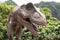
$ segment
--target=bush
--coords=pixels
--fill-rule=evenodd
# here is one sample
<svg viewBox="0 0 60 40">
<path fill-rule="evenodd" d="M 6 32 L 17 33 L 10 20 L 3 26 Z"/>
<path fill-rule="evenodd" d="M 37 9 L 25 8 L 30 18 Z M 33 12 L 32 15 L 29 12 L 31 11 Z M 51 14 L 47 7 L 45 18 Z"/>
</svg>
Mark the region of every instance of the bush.
<svg viewBox="0 0 60 40">
<path fill-rule="evenodd" d="M 53 17 L 52 18 L 51 11 L 49 8 L 41 8 L 40 12 L 41 10 L 43 14 L 44 13 L 46 17 L 47 21 L 47 24 L 45 28 L 40 28 L 41 30 L 41 38 L 43 35 L 43 40 L 60 40 L 60 21 L 57 19 Z"/>
<path fill-rule="evenodd" d="M 0 40 L 3 40 L 7 37 L 6 32 L 6 22 L 8 14 L 12 9 L 14 6 L 13 5 L 9 5 L 9 6 L 5 3 L 0 3 Z"/>
<path fill-rule="evenodd" d="M 51 11 L 49 8 L 40 8 L 40 11 L 45 14 L 47 21 L 46 27 L 39 26 L 38 28 L 40 32 L 40 33 L 39 37 L 37 37 L 31 36 L 33 35 L 29 32 L 28 31 L 25 27 L 24 31 L 25 29 L 24 33 L 20 39 L 23 40 L 60 40 L 60 21 L 53 17 L 52 18 Z M 6 22 L 8 15 L 8 14 L 12 9 L 14 6 L 15 5 L 8 5 L 5 3 L 0 3 L 0 40 L 6 40 L 7 39 L 6 30 L 7 30 L 6 27 Z"/>
</svg>

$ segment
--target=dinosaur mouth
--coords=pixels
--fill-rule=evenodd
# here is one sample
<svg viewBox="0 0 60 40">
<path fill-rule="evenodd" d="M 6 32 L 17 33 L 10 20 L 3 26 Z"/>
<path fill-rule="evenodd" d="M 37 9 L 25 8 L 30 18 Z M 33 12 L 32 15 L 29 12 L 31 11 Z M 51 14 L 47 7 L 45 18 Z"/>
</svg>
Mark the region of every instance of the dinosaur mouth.
<svg viewBox="0 0 60 40">
<path fill-rule="evenodd" d="M 35 32 L 39 32 L 39 31 L 36 26 L 32 23 L 31 22 L 29 18 L 26 18 L 26 21 L 30 23 L 31 27 Z"/>
</svg>

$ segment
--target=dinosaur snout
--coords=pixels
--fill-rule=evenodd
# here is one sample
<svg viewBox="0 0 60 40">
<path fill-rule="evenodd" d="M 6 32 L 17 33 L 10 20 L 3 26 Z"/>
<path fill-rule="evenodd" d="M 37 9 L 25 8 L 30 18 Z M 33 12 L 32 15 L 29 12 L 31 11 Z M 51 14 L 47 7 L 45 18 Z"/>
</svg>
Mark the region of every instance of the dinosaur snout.
<svg viewBox="0 0 60 40">
<path fill-rule="evenodd" d="M 46 26 L 46 18 L 44 17 L 41 21 L 41 25 L 44 26 Z"/>
<path fill-rule="evenodd" d="M 46 26 L 46 21 L 42 21 L 41 24 L 42 26 Z"/>
</svg>

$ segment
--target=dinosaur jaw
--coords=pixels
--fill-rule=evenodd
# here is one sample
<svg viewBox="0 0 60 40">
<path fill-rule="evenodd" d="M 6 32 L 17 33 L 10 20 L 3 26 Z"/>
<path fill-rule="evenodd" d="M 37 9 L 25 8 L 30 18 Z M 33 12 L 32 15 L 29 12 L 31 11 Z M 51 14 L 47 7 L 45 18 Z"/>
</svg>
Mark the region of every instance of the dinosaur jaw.
<svg viewBox="0 0 60 40">
<path fill-rule="evenodd" d="M 23 18 L 19 16 L 21 15 L 17 16 L 17 21 L 21 24 L 27 27 L 27 28 L 34 36 L 38 36 L 39 34 L 37 29 L 35 25 L 32 23 L 31 22 L 29 18 L 23 19 L 21 19 Z"/>
<path fill-rule="evenodd" d="M 39 31 L 35 25 L 31 23 L 29 27 L 28 26 L 28 30 L 34 35 L 32 36 L 38 36 L 40 34 Z"/>
<path fill-rule="evenodd" d="M 29 26 L 27 26 L 28 30 L 35 36 L 38 36 L 40 34 L 38 33 L 39 31 L 35 25 L 27 18 L 26 20 L 29 24 Z"/>
<path fill-rule="evenodd" d="M 33 28 L 36 32 L 40 32 L 39 31 L 35 25 L 31 23 L 31 24 Z"/>
<path fill-rule="evenodd" d="M 26 21 L 32 26 L 33 30 L 38 31 L 37 27 L 31 22 L 29 18 L 26 18 Z"/>
</svg>

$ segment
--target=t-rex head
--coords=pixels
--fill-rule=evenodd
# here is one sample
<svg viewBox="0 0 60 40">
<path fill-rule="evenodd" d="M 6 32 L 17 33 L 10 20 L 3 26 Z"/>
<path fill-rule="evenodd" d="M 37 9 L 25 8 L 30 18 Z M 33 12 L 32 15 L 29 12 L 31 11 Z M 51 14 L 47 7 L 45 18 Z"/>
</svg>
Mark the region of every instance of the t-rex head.
<svg viewBox="0 0 60 40">
<path fill-rule="evenodd" d="M 38 10 L 37 9 L 32 3 L 27 3 L 29 4 L 23 5 L 21 6 L 18 12 L 21 12 L 18 14 L 22 15 L 22 16 L 25 20 L 26 21 L 30 24 L 29 27 L 26 27 L 32 32 L 33 36 L 35 34 L 36 35 L 38 30 L 37 29 L 35 25 L 34 26 L 34 22 L 36 24 L 45 26 L 46 24 L 46 19 L 45 15 L 44 15 Z M 28 25 L 28 24 L 27 23 L 27 25 Z"/>
<path fill-rule="evenodd" d="M 18 17 L 17 18 L 17 21 L 24 26 L 26 26 L 29 30 L 34 36 L 38 35 L 38 32 L 36 31 L 38 31 L 35 25 L 34 26 L 34 22 L 36 24 L 45 26 L 46 24 L 46 18 L 43 14 L 43 13 L 40 12 L 32 3 L 28 3 L 28 4 L 20 6 L 21 7 L 17 6 L 11 11 L 13 12 L 9 14 L 12 15 L 13 19 L 14 18 Z M 16 15 L 17 14 L 19 15 Z M 15 19 L 15 20 L 16 20 L 16 19 Z"/>
<path fill-rule="evenodd" d="M 23 17 L 25 18 L 29 18 L 30 22 L 33 23 L 40 25 L 41 25 L 45 26 L 46 24 L 46 19 L 45 15 L 38 10 L 32 3 L 27 3 L 29 4 L 23 5 L 19 8 L 22 8 L 20 10 Z M 27 20 L 28 20 L 29 19 L 27 19 Z"/>
</svg>

